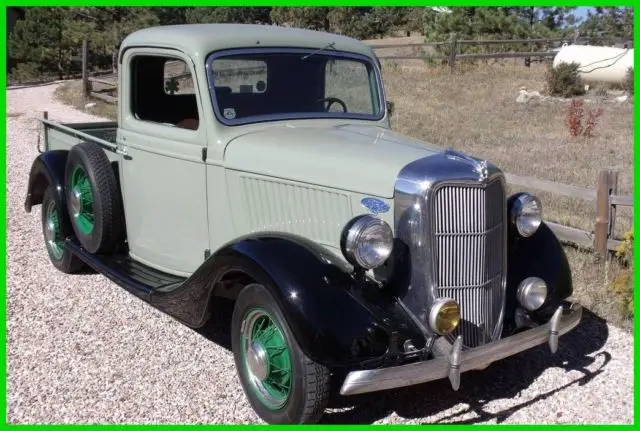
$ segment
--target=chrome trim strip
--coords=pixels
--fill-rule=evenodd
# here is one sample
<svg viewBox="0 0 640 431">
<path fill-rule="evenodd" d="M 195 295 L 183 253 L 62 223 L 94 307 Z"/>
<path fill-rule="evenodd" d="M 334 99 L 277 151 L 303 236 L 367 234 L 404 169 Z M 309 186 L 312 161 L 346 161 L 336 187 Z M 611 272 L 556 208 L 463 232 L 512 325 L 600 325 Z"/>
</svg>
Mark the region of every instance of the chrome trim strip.
<svg viewBox="0 0 640 431">
<path fill-rule="evenodd" d="M 551 352 L 555 353 L 557 346 L 557 337 L 570 331 L 578 325 L 582 316 L 582 307 L 578 304 L 572 304 L 569 309 L 559 308 L 549 322 L 537 327 L 477 348 L 457 352 L 454 347 L 448 357 L 441 357 L 433 359 L 395 367 L 367 370 L 353 371 L 348 374 L 340 390 L 341 395 L 350 395 L 377 391 L 413 385 L 449 377 L 451 372 L 451 365 L 458 365 L 460 373 L 485 367 L 494 362 L 542 344 L 549 343 Z M 452 382 L 454 389 L 458 383 L 453 375 Z"/>
</svg>

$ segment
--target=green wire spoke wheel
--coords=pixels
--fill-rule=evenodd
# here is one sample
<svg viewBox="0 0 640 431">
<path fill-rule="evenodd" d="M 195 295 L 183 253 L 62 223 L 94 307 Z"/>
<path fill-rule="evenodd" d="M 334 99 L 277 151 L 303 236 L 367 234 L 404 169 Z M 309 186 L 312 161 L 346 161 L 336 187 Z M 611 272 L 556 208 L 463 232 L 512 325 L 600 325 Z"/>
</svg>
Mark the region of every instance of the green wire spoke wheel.
<svg viewBox="0 0 640 431">
<path fill-rule="evenodd" d="M 290 351 L 283 334 L 273 317 L 265 310 L 261 308 L 256 308 L 248 311 L 242 325 L 241 339 L 243 364 L 248 371 L 251 388 L 264 405 L 268 408 L 275 410 L 280 408 L 286 403 L 290 393 L 292 378 L 292 371 Z"/>
<path fill-rule="evenodd" d="M 42 228 L 45 244 L 49 258 L 54 267 L 63 272 L 69 274 L 77 272 L 85 267 L 84 263 L 65 248 L 65 240 L 71 233 L 67 213 L 60 208 L 59 201 L 52 186 L 48 186 L 43 195 L 41 217 Z"/>
<path fill-rule="evenodd" d="M 60 227 L 60 223 L 61 223 L 55 201 L 51 199 L 46 204 L 44 219 L 44 231 L 46 246 L 52 260 L 58 261 L 62 260 L 64 253 L 64 245 Z"/>
<path fill-rule="evenodd" d="M 69 152 L 66 163 L 65 176 L 66 211 L 72 228 L 78 242 L 87 252 L 94 254 L 109 254 L 117 251 L 124 242 L 124 215 L 120 190 L 114 167 L 102 147 L 93 142 L 84 142 L 73 146 Z"/>
<path fill-rule="evenodd" d="M 330 369 L 314 361 L 308 357 L 297 341 L 292 330 L 272 292 L 278 287 L 252 283 L 243 287 L 235 301 L 231 325 L 232 346 L 237 372 L 245 394 L 252 407 L 261 419 L 270 424 L 307 424 L 317 422 L 323 414 L 329 400 L 330 378 Z"/>
<path fill-rule="evenodd" d="M 93 196 L 89 179 L 84 169 L 77 165 L 73 167 L 70 177 L 70 182 L 71 192 L 69 196 L 69 202 L 71 214 L 74 219 L 79 230 L 85 235 L 89 235 L 93 232 L 94 226 Z"/>
</svg>

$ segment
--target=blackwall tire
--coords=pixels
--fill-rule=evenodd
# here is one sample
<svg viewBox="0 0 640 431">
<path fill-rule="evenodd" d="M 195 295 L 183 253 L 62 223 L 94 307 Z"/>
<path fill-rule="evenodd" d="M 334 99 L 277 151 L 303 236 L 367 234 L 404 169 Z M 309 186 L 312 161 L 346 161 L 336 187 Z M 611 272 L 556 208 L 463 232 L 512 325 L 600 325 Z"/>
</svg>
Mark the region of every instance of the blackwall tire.
<svg viewBox="0 0 640 431">
<path fill-rule="evenodd" d="M 237 371 L 245 393 L 255 412 L 268 424 L 308 424 L 317 422 L 323 414 L 329 400 L 330 390 L 330 370 L 307 357 L 298 345 L 275 300 L 268 290 L 260 284 L 250 284 L 243 289 L 237 298 L 232 319 L 232 344 Z"/>
<path fill-rule="evenodd" d="M 116 177 L 112 167 L 103 149 L 95 143 L 86 142 L 73 146 L 68 155 L 65 173 L 65 186 L 68 212 L 73 230 L 79 242 L 88 252 L 96 254 L 113 252 L 122 243 L 124 232 L 124 221 L 121 196 Z"/>
</svg>

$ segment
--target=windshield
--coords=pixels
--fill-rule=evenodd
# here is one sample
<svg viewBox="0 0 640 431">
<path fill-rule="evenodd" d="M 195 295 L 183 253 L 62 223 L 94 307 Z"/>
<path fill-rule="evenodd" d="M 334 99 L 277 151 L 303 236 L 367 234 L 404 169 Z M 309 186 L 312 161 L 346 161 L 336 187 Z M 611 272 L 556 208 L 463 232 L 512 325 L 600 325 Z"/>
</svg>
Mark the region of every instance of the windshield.
<svg viewBox="0 0 640 431">
<path fill-rule="evenodd" d="M 384 115 L 377 69 L 369 57 L 339 52 L 328 49 L 290 49 L 235 50 L 213 54 L 208 63 L 210 85 L 215 111 L 220 121 L 226 124 L 235 124 L 282 119 L 309 118 L 344 118 L 378 120 Z"/>
</svg>

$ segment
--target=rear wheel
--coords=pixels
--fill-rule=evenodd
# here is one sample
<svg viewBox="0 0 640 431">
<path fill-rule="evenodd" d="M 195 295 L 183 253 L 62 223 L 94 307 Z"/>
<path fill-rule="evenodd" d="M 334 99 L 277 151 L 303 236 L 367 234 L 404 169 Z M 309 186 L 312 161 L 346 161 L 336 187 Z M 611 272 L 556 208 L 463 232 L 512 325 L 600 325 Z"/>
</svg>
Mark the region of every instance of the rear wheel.
<svg viewBox="0 0 640 431">
<path fill-rule="evenodd" d="M 75 273 L 85 267 L 84 263 L 64 247 L 64 241 L 71 234 L 65 212 L 59 206 L 54 196 L 52 188 L 48 187 L 44 194 L 42 204 L 42 226 L 45 243 L 48 254 L 53 265 L 59 270 L 65 273 Z"/>
<path fill-rule="evenodd" d="M 245 394 L 256 413 L 267 423 L 278 424 L 300 424 L 317 422 L 322 415 L 329 399 L 329 370 L 307 357 L 298 345 L 275 300 L 264 286 L 257 284 L 251 284 L 244 288 L 237 299 L 232 320 L 232 343 L 236 366 Z"/>
</svg>

